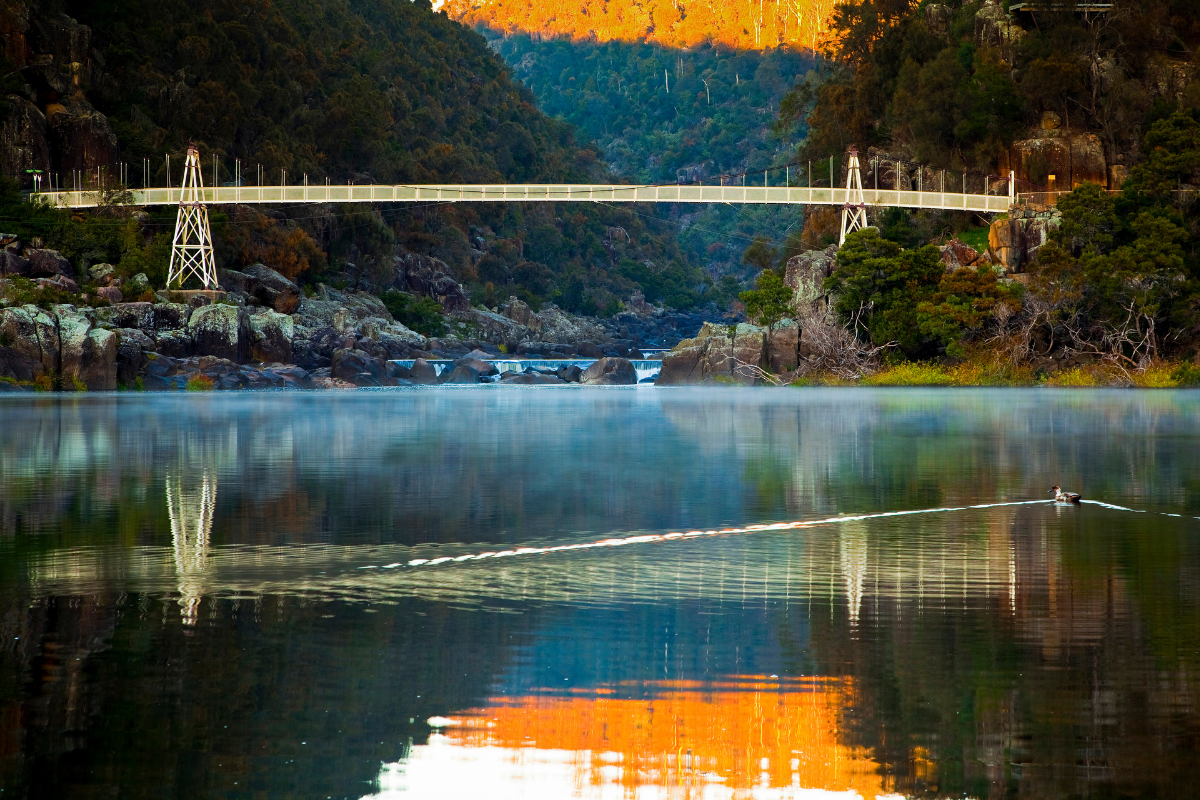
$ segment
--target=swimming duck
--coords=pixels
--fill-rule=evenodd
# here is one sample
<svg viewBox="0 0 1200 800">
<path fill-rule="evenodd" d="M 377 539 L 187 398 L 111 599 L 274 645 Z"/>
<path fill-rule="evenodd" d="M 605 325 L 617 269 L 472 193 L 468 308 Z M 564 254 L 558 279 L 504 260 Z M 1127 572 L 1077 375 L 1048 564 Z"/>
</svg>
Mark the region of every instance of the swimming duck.
<svg viewBox="0 0 1200 800">
<path fill-rule="evenodd" d="M 1077 493 L 1064 492 L 1059 485 L 1054 485 L 1049 491 L 1049 493 L 1055 493 L 1055 502 L 1062 502 L 1078 504 L 1081 502 L 1081 495 Z"/>
</svg>

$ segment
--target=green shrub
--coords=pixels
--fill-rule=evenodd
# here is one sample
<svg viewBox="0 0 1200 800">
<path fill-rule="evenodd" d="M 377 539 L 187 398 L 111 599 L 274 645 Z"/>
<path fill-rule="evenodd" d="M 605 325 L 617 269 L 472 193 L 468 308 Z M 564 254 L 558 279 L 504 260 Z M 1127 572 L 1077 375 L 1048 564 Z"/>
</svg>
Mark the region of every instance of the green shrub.
<svg viewBox="0 0 1200 800">
<path fill-rule="evenodd" d="M 388 310 L 397 321 L 409 328 L 426 336 L 436 337 L 445 335 L 447 330 L 445 317 L 439 303 L 430 297 L 417 297 L 413 295 L 389 289 L 381 295 L 381 299 Z"/>
<path fill-rule="evenodd" d="M 192 392 L 211 391 L 214 387 L 214 383 L 212 379 L 203 375 L 196 375 L 188 380 L 185 386 L 186 391 Z"/>
<path fill-rule="evenodd" d="M 1174 370 L 1170 374 L 1171 379 L 1175 381 L 1177 386 L 1182 387 L 1195 387 L 1200 386 L 1200 366 L 1190 363 L 1182 363 Z"/>
</svg>

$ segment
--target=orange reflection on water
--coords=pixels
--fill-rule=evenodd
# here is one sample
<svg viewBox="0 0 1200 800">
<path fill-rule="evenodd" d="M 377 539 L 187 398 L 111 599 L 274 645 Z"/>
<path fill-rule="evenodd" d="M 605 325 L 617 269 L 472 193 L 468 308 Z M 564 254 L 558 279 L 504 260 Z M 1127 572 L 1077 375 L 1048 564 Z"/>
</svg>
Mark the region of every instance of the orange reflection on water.
<svg viewBox="0 0 1200 800">
<path fill-rule="evenodd" d="M 793 680 L 741 675 L 735 680 L 714 684 L 680 681 L 636 685 L 650 692 L 649 698 L 628 698 L 611 691 L 586 695 L 541 695 L 496 699 L 486 708 L 471 709 L 447 721 L 447 743 L 469 747 L 553 749 L 575 753 L 576 785 L 620 784 L 630 796 L 641 786 L 684 787 L 679 797 L 692 794 L 685 789 L 719 782 L 739 796 L 753 796 L 757 789 L 792 787 L 855 792 L 868 799 L 883 793 L 883 781 L 868 751 L 839 743 L 839 716 L 853 698 L 849 680 L 810 678 Z"/>
</svg>

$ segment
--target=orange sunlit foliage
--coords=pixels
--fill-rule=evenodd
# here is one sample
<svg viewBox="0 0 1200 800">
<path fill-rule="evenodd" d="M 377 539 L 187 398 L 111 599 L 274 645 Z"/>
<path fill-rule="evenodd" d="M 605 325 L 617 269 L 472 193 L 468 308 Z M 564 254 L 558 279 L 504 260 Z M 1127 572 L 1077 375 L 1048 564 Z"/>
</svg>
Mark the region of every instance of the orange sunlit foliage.
<svg viewBox="0 0 1200 800">
<path fill-rule="evenodd" d="M 668 682 L 652 685 L 652 698 L 622 698 L 611 692 L 581 696 L 533 696 L 497 699 L 487 708 L 473 709 L 457 717 L 447 736 L 460 746 L 555 749 L 591 754 L 591 758 L 580 758 L 578 782 L 595 786 L 606 782 L 604 772 L 619 768 L 619 782 L 630 794 L 640 786 L 693 787 L 715 780 L 736 791 L 769 786 L 856 792 L 868 800 L 884 792 L 883 780 L 868 752 L 843 745 L 839 740 L 839 716 L 853 698 L 849 681 L 815 678 L 791 680 L 744 676 L 735 681 L 713 685 L 694 682 Z"/>
<path fill-rule="evenodd" d="M 608 2 L 569 2 L 553 0 L 532 3 L 527 0 L 447 0 L 444 7 L 450 16 L 472 26 L 482 24 L 507 33 L 522 32 L 600 41 L 650 42 L 669 47 L 686 48 L 709 42 L 737 49 L 766 49 L 785 45 L 818 50 L 828 34 L 827 23 L 836 0 L 754 0 L 727 2 L 710 0 L 612 0 Z"/>
</svg>

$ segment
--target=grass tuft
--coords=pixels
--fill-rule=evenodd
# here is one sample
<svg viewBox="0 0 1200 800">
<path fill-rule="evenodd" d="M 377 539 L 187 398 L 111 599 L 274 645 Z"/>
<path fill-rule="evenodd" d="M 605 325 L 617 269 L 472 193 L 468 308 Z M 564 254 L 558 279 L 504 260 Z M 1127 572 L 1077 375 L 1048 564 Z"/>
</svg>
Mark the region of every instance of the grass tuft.
<svg viewBox="0 0 1200 800">
<path fill-rule="evenodd" d="M 212 391 L 215 385 L 214 381 L 206 375 L 196 375 L 188 380 L 185 386 L 186 391 L 193 392 Z"/>
</svg>

